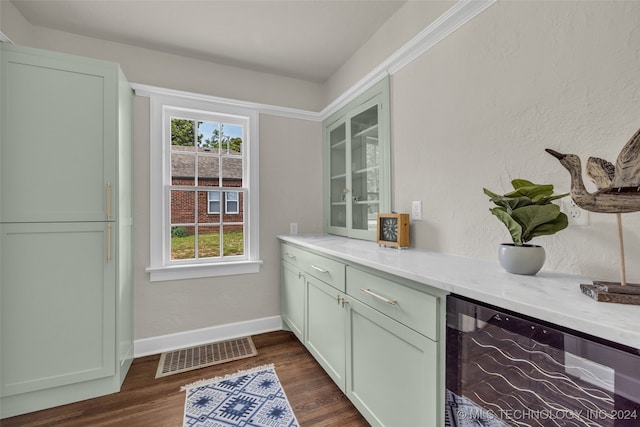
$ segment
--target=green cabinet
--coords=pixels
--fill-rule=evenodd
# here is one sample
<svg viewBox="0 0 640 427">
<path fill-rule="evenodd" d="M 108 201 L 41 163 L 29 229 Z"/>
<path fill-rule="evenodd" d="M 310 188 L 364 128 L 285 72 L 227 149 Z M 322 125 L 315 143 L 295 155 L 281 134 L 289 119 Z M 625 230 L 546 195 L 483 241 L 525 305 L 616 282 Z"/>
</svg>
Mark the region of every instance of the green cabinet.
<svg viewBox="0 0 640 427">
<path fill-rule="evenodd" d="M 307 333 L 304 343 L 309 351 L 344 393 L 346 368 L 345 351 L 345 323 L 346 319 L 345 312 L 345 294 L 312 276 L 308 276 L 306 281 L 307 285 Z"/>
<path fill-rule="evenodd" d="M 82 222 L 78 223 L 28 223 L 0 224 L 2 244 L 2 396 L 15 396 L 20 394 L 114 375 L 116 362 L 115 341 L 115 263 L 105 263 L 107 226 L 102 222 Z"/>
<path fill-rule="evenodd" d="M 283 260 L 281 267 L 281 312 L 282 320 L 297 337 L 302 342 L 304 342 L 304 326 L 306 291 L 305 278 L 303 273 L 299 268 L 292 264 Z"/>
<path fill-rule="evenodd" d="M 349 316 L 347 334 L 347 377 L 346 394 L 371 425 L 382 426 L 437 426 L 442 425 L 439 421 L 442 411 L 438 406 L 440 402 L 438 396 L 440 385 L 438 378 L 439 363 L 438 350 L 438 343 L 424 336 L 353 298 L 349 300 Z"/>
<path fill-rule="evenodd" d="M 362 239 L 375 240 L 377 212 L 390 212 L 390 174 L 389 79 L 386 77 L 326 120 L 323 124 L 324 156 L 324 218 L 326 232 Z"/>
<path fill-rule="evenodd" d="M 117 64 L 11 45 L 1 45 L 0 239 L 1 348 L 0 417 L 7 417 L 118 391 L 133 358 L 133 302 L 132 119 L 132 91 Z"/>
<path fill-rule="evenodd" d="M 292 245 L 281 244 L 281 314 L 283 322 L 298 338 L 344 392 L 345 382 L 345 311 L 345 265 L 339 261 L 313 253 Z"/>
<path fill-rule="evenodd" d="M 282 299 L 291 303 L 283 306 L 282 317 L 286 323 L 304 331 L 302 341 L 310 352 L 371 425 L 392 427 L 398 425 L 436 427 L 444 424 L 444 313 L 443 301 L 447 293 L 376 270 L 356 265 L 350 265 L 344 260 L 328 257 L 288 243 L 282 243 Z M 304 313 L 302 325 L 299 319 L 292 321 L 292 312 Z M 302 281 L 293 286 L 295 272 L 299 272 Z M 305 302 L 292 311 L 291 304 L 299 304 L 304 294 Z"/>
</svg>

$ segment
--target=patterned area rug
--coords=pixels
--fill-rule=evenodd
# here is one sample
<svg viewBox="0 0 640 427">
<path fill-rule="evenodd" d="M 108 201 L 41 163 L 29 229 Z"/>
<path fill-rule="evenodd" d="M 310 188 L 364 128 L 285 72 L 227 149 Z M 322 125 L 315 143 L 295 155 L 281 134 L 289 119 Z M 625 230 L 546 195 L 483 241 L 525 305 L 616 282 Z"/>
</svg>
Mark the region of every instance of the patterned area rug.
<svg viewBox="0 0 640 427">
<path fill-rule="evenodd" d="M 273 365 L 266 365 L 245 371 L 240 371 L 234 374 L 201 381 L 182 387 L 180 391 L 186 391 L 185 412 L 183 426 L 188 427 L 200 426 L 221 427 L 241 426 L 245 427 L 300 427 L 291 408 L 277 376 Z"/>
</svg>

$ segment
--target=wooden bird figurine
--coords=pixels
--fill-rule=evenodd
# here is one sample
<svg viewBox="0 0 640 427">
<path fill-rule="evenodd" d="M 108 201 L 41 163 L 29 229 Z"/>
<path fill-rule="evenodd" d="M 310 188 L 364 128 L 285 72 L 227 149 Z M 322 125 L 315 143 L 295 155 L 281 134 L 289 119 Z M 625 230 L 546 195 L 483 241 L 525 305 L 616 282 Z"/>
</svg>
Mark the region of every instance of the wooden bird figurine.
<svg viewBox="0 0 640 427">
<path fill-rule="evenodd" d="M 615 165 L 601 158 L 591 157 L 587 160 L 586 171 L 587 175 L 595 184 L 598 190 L 592 194 L 587 191 L 582 178 L 580 157 L 573 154 L 563 154 L 550 149 L 545 150 L 558 159 L 563 166 L 569 171 L 571 178 L 571 187 L 570 194 L 576 204 L 587 211 L 606 213 L 615 213 L 617 217 L 618 233 L 621 265 L 621 279 L 620 284 L 596 282 L 592 285 L 581 285 L 583 292 L 593 298 L 599 300 L 635 304 L 640 304 L 640 285 L 626 283 L 624 248 L 621 217 L 622 213 L 640 211 L 640 130 L 638 130 L 625 145 L 619 155 Z M 630 297 L 626 294 L 637 294 Z"/>
<path fill-rule="evenodd" d="M 639 129 L 625 145 L 619 155 L 615 166 L 606 160 L 592 157 L 587 160 L 587 174 L 596 184 L 599 189 L 593 193 L 588 192 L 583 182 L 580 158 L 573 154 L 563 154 L 547 148 L 547 152 L 557 158 L 560 162 L 569 172 L 571 176 L 571 197 L 578 206 L 588 211 L 604 213 L 624 213 L 640 211 L 640 131 Z"/>
</svg>

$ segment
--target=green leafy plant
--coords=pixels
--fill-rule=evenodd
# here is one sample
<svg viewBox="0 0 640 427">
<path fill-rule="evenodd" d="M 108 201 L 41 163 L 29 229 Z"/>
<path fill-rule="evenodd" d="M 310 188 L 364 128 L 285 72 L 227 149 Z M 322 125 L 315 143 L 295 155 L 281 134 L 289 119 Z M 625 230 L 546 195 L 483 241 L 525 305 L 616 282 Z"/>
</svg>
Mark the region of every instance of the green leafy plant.
<svg viewBox="0 0 640 427">
<path fill-rule="evenodd" d="M 568 226 L 568 217 L 560 211 L 560 207 L 550 202 L 569 195 L 567 194 L 553 195 L 553 184 L 536 184 L 523 179 L 514 179 L 512 183 L 514 190 L 504 195 L 500 195 L 483 188 L 484 192 L 497 207 L 490 209 L 491 213 L 497 217 L 509 229 L 514 245 L 521 246 L 535 237 L 543 235 L 552 235 Z"/>
</svg>

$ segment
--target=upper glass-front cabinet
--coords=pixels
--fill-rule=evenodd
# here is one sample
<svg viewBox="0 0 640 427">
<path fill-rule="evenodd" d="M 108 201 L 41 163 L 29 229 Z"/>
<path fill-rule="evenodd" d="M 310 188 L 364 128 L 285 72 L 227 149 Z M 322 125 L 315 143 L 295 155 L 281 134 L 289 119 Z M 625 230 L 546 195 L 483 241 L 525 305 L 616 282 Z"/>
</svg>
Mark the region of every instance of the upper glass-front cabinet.
<svg viewBox="0 0 640 427">
<path fill-rule="evenodd" d="M 362 239 L 375 240 L 377 212 L 390 212 L 390 160 L 389 103 L 389 81 L 386 77 L 324 122 L 325 156 L 324 160 L 325 180 L 325 223 L 327 232 Z"/>
</svg>

